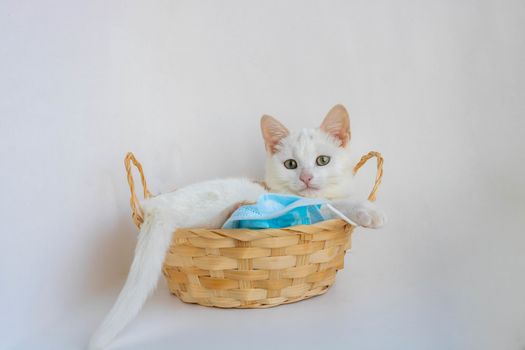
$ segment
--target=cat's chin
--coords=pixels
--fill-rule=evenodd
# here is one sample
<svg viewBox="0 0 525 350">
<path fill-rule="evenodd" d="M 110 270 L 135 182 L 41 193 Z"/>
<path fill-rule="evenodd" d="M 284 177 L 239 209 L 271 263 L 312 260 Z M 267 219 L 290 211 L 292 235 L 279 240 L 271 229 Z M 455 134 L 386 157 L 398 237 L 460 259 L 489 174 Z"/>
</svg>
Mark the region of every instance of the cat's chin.
<svg viewBox="0 0 525 350">
<path fill-rule="evenodd" d="M 310 197 L 314 198 L 321 197 L 322 192 L 320 189 L 314 188 L 306 188 L 304 189 L 299 191 L 298 194 L 299 196 L 306 197 Z"/>
</svg>

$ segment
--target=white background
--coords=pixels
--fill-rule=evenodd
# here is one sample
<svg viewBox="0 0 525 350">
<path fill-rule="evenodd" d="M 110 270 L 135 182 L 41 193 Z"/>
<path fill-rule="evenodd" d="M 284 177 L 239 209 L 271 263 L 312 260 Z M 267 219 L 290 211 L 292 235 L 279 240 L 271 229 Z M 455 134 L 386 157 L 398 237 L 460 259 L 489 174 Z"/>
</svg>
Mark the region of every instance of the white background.
<svg viewBox="0 0 525 350">
<path fill-rule="evenodd" d="M 266 112 L 293 128 L 317 126 L 333 104 L 344 103 L 351 113 L 355 159 L 372 149 L 381 151 L 386 159 L 384 181 L 377 198 L 390 218 L 387 228 L 377 231 L 359 229 L 354 236 L 354 245 L 332 291 L 320 298 L 267 310 L 221 310 L 183 304 L 169 294 L 164 282 L 136 320 L 114 342 L 115 349 L 276 348 L 331 349 L 525 349 L 525 140 L 525 3 L 521 1 L 141 1 L 5 1 L 0 2 L 0 207 L 2 226 L 0 248 L 0 349 L 81 349 L 116 297 L 132 259 L 136 233 L 129 214 L 127 185 L 122 161 L 126 152 L 132 149 L 143 164 L 154 194 L 200 180 L 228 176 L 262 177 L 264 152 L 259 131 L 259 117 Z M 370 164 L 359 178 L 363 195 L 370 188 L 374 165 Z"/>
</svg>

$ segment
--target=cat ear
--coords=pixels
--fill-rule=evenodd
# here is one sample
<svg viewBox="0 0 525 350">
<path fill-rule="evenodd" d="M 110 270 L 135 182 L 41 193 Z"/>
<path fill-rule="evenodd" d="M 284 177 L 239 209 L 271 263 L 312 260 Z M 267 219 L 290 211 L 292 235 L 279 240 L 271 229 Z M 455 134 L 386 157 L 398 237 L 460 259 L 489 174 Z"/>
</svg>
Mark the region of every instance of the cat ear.
<svg viewBox="0 0 525 350">
<path fill-rule="evenodd" d="M 261 129 L 265 144 L 267 152 L 272 154 L 276 152 L 276 147 L 283 138 L 289 135 L 288 129 L 276 119 L 268 115 L 264 115 L 261 119 Z"/>
<path fill-rule="evenodd" d="M 345 147 L 350 139 L 351 134 L 350 131 L 350 124 L 349 115 L 347 111 L 344 106 L 338 104 L 331 109 L 326 116 L 323 121 L 320 127 L 321 130 L 340 140 L 341 142 L 341 147 Z"/>
</svg>

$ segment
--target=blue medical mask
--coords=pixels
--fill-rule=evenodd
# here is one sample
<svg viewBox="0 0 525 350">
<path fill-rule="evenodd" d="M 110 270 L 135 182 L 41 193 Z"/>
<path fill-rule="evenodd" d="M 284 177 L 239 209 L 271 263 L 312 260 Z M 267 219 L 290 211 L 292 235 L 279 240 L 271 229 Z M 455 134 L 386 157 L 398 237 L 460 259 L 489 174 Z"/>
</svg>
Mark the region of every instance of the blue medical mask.
<svg viewBox="0 0 525 350">
<path fill-rule="evenodd" d="M 343 215 L 337 211 L 323 199 L 315 198 L 308 198 L 291 195 L 268 193 L 260 196 L 255 204 L 242 206 L 237 209 L 226 222 L 222 228 L 242 228 L 255 229 L 280 228 L 298 225 L 313 224 L 325 220 L 320 210 L 321 206 L 325 204 L 339 216 Z"/>
</svg>

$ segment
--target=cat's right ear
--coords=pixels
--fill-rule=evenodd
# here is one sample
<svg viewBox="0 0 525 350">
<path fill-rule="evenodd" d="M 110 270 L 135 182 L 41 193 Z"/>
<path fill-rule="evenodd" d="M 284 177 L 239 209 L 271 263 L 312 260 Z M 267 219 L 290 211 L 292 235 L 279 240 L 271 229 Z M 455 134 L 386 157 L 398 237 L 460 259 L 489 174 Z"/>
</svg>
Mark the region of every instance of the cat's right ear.
<svg viewBox="0 0 525 350">
<path fill-rule="evenodd" d="M 276 151 L 276 147 L 282 139 L 289 135 L 288 129 L 276 119 L 268 115 L 264 115 L 261 119 L 261 128 L 262 134 L 267 152 L 274 154 Z"/>
</svg>

